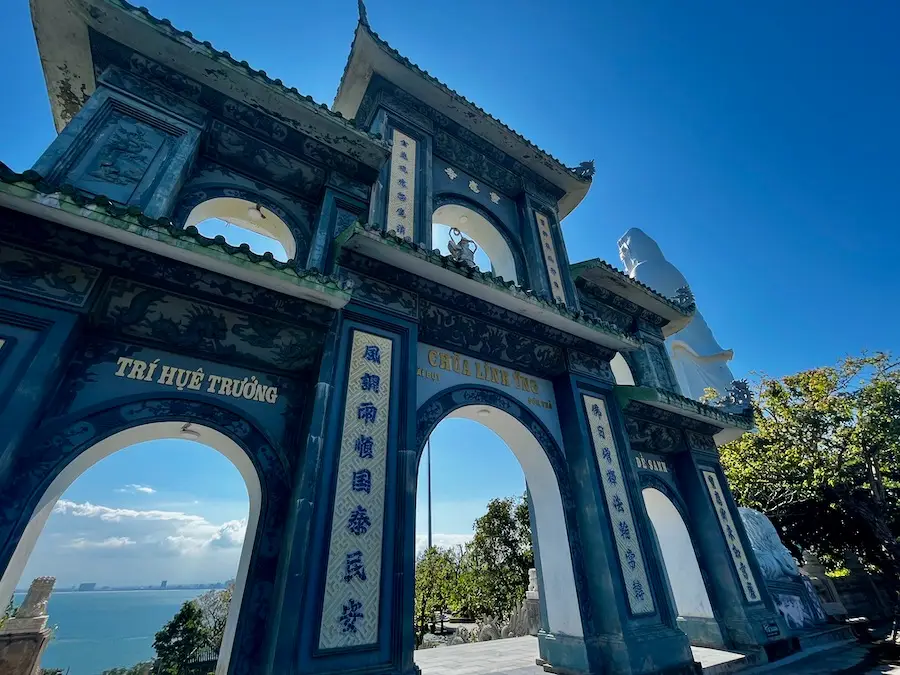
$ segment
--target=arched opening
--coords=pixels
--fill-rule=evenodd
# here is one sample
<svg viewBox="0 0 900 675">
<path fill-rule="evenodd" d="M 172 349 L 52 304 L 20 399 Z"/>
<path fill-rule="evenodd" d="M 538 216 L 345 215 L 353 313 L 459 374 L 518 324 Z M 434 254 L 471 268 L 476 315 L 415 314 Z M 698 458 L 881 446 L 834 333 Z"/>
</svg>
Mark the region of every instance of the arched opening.
<svg viewBox="0 0 900 675">
<path fill-rule="evenodd" d="M 444 255 L 448 255 L 451 229 L 456 228 L 469 239 L 475 242 L 477 249 L 475 253 L 475 264 L 483 271 L 490 271 L 496 276 L 502 277 L 507 281 L 519 282 L 514 255 L 508 243 L 501 233 L 485 216 L 471 208 L 454 203 L 440 205 L 434 212 L 432 218 L 432 242 Z"/>
<path fill-rule="evenodd" d="M 662 555 L 667 579 L 676 605 L 679 627 L 687 633 L 692 643 L 697 646 L 724 647 L 724 641 L 719 630 L 688 529 L 679 511 L 666 494 L 654 487 L 646 487 L 642 492 L 647 511 Z"/>
<path fill-rule="evenodd" d="M 185 222 L 184 227 L 195 226 L 203 236 L 213 238 L 222 235 L 230 245 L 237 246 L 246 243 L 253 252 L 261 255 L 268 252 L 277 260 L 285 262 L 294 258 L 297 252 L 296 241 L 288 225 L 272 210 L 261 204 L 234 197 L 217 197 L 200 203 L 191 210 Z"/>
<path fill-rule="evenodd" d="M 635 382 L 632 371 L 627 361 L 621 353 L 618 351 L 610 362 L 611 369 L 615 379 L 616 384 L 621 385 L 628 385 L 635 386 Z"/>
<path fill-rule="evenodd" d="M 224 675 L 228 670 L 252 555 L 263 499 L 260 478 L 246 452 L 232 439 L 220 432 L 205 426 L 179 421 L 149 423 L 132 427 L 109 436 L 77 455 L 52 481 L 33 510 L 31 517 L 0 580 L 0 597 L 5 601 L 11 596 L 21 578 L 41 533 L 56 508 L 109 519 L 128 517 L 140 518 L 142 514 L 131 509 L 114 510 L 88 503 L 75 503 L 61 499 L 74 482 L 98 463 L 123 449 L 152 441 L 166 440 L 189 441 L 206 446 L 221 453 L 239 473 L 246 487 L 249 504 L 244 537 L 234 579 L 234 590 L 228 611 L 216 668 L 217 675 Z M 237 529 L 236 523 L 225 523 L 221 532 L 213 533 L 212 539 L 234 536 Z M 162 518 L 176 518 L 175 512 L 156 510 L 147 513 Z M 121 537 L 104 543 L 132 545 Z M 191 543 L 177 540 L 177 534 L 173 545 Z M 134 664 L 114 664 L 128 667 Z"/>
<path fill-rule="evenodd" d="M 528 493 L 535 564 L 538 574 L 538 593 L 540 605 L 540 621 L 542 629 L 548 633 L 579 637 L 583 635 L 580 606 L 577 593 L 567 525 L 559 479 L 546 449 L 519 418 L 495 405 L 478 403 L 456 407 L 440 420 L 469 420 L 485 427 L 496 435 L 512 452 L 521 467 Z M 422 464 L 423 448 L 419 448 L 419 475 L 424 477 Z M 426 488 L 420 479 L 418 487 L 420 492 Z M 543 442 L 553 443 L 548 433 Z M 427 402 L 422 409 L 430 407 Z"/>
</svg>

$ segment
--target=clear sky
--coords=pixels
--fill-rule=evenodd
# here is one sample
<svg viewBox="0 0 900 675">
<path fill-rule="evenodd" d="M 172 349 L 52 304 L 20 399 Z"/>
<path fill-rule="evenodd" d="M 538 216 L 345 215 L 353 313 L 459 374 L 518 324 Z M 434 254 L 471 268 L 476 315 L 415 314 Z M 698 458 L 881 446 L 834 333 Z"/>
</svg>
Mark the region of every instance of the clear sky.
<svg viewBox="0 0 900 675">
<path fill-rule="evenodd" d="M 816 2 L 708 2 L 648 3 L 605 0 L 423 3 L 369 0 L 368 11 L 373 28 L 403 54 L 569 165 L 594 158 L 598 168 L 589 196 L 562 225 L 571 262 L 597 256 L 617 263 L 616 239 L 629 227 L 641 227 L 658 241 L 667 256 L 689 280 L 705 316 L 721 344 L 736 351 L 732 369 L 738 377 L 756 369 L 779 375 L 827 363 L 863 349 L 897 349 L 900 320 L 892 309 L 900 289 L 896 273 L 900 247 L 900 44 L 896 39 L 900 4 L 882 1 L 856 5 L 840 0 Z M 348 54 L 356 19 L 354 0 L 279 1 L 275 0 L 143 0 L 151 11 L 322 102 L 331 103 Z M 448 421 L 435 436 L 435 531 L 446 534 L 465 534 L 489 497 L 521 493 L 522 477 L 510 453 L 488 434 L 451 428 Z M 27 168 L 55 136 L 25 0 L 0 6 L 0 55 L 5 66 L 0 77 L 5 105 L 0 106 L 0 160 L 19 170 Z M 113 505 L 111 489 L 147 480 L 124 456 L 102 483 L 85 482 L 79 501 Z M 158 475 L 159 496 L 176 471 L 169 468 Z M 226 509 L 208 519 L 218 526 L 233 518 Z M 220 469 L 212 462 L 205 474 L 213 478 Z"/>
</svg>

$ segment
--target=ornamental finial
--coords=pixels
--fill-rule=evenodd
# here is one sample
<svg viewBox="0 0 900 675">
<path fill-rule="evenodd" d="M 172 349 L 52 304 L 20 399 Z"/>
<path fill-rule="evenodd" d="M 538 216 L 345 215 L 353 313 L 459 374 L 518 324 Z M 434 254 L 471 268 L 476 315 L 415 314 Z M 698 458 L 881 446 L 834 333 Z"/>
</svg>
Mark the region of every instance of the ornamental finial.
<svg viewBox="0 0 900 675">
<path fill-rule="evenodd" d="M 365 5 L 364 0 L 358 0 L 358 6 L 359 22 L 365 26 L 369 26 L 367 15 L 367 11 Z"/>
<path fill-rule="evenodd" d="M 596 170 L 594 160 L 591 160 L 580 163 L 573 171 L 582 178 L 586 178 L 588 179 L 592 178 Z"/>
</svg>

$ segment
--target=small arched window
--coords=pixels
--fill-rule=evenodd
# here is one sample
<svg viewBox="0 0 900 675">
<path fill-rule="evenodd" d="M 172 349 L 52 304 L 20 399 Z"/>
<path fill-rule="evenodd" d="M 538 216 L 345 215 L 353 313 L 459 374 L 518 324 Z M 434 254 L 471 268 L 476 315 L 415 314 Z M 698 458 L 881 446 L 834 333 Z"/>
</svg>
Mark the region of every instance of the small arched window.
<svg viewBox="0 0 900 675">
<path fill-rule="evenodd" d="M 475 210 L 459 204 L 444 204 L 434 211 L 432 219 L 432 242 L 446 256 L 449 252 L 448 245 L 451 229 L 456 228 L 466 237 L 474 241 L 478 248 L 475 253 L 475 263 L 479 269 L 491 272 L 495 275 L 518 284 L 518 278 L 514 256 L 506 240 L 494 225 L 486 218 Z"/>
<path fill-rule="evenodd" d="M 293 259 L 296 254 L 296 243 L 289 227 L 281 218 L 265 206 L 243 199 L 231 197 L 218 197 L 202 202 L 192 209 L 185 222 L 185 227 L 194 226 L 204 236 L 212 238 L 222 235 L 230 245 L 237 246 L 246 243 L 252 251 L 258 254 L 271 253 L 275 259 L 284 262 Z"/>
<path fill-rule="evenodd" d="M 610 361 L 611 369 L 615 379 L 616 384 L 621 385 L 628 385 L 635 386 L 635 382 L 632 371 L 628 363 L 620 352 L 617 352 L 613 359 Z"/>
</svg>

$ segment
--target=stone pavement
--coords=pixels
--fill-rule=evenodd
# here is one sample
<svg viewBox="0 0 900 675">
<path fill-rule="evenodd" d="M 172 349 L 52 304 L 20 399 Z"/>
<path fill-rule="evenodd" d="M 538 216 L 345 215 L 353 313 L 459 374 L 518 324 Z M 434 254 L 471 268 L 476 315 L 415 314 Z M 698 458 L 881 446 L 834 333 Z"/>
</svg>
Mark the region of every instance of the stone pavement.
<svg viewBox="0 0 900 675">
<path fill-rule="evenodd" d="M 421 668 L 423 675 L 539 675 L 544 673 L 543 669 L 535 664 L 538 653 L 537 639 L 530 636 L 452 646 L 448 646 L 416 651 L 414 658 L 417 665 Z M 692 647 L 694 658 L 706 668 L 712 667 L 743 658 L 742 654 L 696 647 Z"/>
<path fill-rule="evenodd" d="M 438 648 L 417 651 L 414 658 L 424 675 L 543 675 L 544 671 L 534 663 L 538 653 L 537 638 L 524 637 Z M 783 661 L 737 672 L 753 675 L 760 673 L 768 675 L 900 675 L 900 658 L 878 665 L 873 662 L 871 649 L 859 644 L 849 644 L 801 658 L 792 657 Z M 738 658 L 740 654 L 693 647 L 694 657 L 708 671 Z"/>
</svg>

